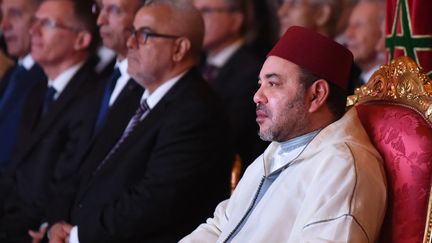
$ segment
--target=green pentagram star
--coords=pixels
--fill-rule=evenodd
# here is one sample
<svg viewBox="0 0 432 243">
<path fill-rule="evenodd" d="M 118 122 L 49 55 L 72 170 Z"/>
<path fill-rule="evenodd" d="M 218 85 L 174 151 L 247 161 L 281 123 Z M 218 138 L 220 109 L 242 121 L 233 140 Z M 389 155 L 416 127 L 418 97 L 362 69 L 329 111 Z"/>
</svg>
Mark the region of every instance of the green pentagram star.
<svg viewBox="0 0 432 243">
<path fill-rule="evenodd" d="M 394 52 L 396 48 L 404 50 L 404 54 L 414 59 L 418 64 L 419 62 L 416 51 L 419 50 L 425 50 L 432 51 L 432 35 L 413 35 L 412 32 L 411 18 L 410 13 L 408 7 L 407 0 L 397 0 L 394 18 L 392 28 L 392 32 L 390 36 L 386 36 L 386 47 L 388 47 L 390 55 L 389 60 L 392 60 L 394 56 Z M 402 33 L 400 34 L 397 33 L 397 25 L 399 17 L 399 14 L 401 14 L 401 21 Z M 431 76 L 432 70 L 428 70 Z"/>
</svg>

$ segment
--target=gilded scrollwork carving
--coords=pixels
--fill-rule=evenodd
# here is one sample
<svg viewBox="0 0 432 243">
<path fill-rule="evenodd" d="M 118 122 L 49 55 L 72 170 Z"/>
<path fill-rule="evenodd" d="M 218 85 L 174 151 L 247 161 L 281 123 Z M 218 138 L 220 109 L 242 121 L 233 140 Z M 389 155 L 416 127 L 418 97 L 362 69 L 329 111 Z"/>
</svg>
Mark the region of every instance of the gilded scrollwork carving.
<svg viewBox="0 0 432 243">
<path fill-rule="evenodd" d="M 356 104 L 374 100 L 383 100 L 392 101 L 405 104 L 414 107 L 424 115 L 428 120 L 432 122 L 432 81 L 411 58 L 404 56 L 393 60 L 390 64 L 384 64 L 373 74 L 368 83 L 356 89 L 354 95 L 349 96 L 347 102 L 347 106 L 351 106 Z"/>
</svg>

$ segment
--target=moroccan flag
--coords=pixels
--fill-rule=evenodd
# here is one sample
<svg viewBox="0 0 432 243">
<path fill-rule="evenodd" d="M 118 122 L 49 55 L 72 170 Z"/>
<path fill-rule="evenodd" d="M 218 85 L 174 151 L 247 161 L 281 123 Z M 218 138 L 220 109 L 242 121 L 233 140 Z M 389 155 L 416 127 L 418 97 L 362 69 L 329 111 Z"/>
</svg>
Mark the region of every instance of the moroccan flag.
<svg viewBox="0 0 432 243">
<path fill-rule="evenodd" d="M 430 76 L 432 75 L 432 0 L 387 0 L 386 5 L 386 42 L 387 56 L 388 60 L 404 55 L 408 56 L 414 59 L 421 68 Z"/>
</svg>

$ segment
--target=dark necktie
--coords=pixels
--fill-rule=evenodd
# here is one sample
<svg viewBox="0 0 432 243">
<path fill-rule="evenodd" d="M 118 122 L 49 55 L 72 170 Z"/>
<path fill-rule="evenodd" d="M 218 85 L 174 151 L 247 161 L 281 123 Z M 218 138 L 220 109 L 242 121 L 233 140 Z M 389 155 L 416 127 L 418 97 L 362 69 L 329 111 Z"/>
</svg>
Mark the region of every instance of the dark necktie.
<svg viewBox="0 0 432 243">
<path fill-rule="evenodd" d="M 137 110 L 134 116 L 132 117 L 119 140 L 116 143 L 98 166 L 95 171 L 96 172 L 100 170 L 103 166 L 112 156 L 126 139 L 134 130 L 139 123 L 141 119 L 146 113 L 146 112 L 150 110 L 150 109 L 146 101 L 147 100 L 143 100 Z"/>
<path fill-rule="evenodd" d="M 111 96 L 112 93 L 118 80 L 121 75 L 119 68 L 116 68 L 110 78 L 106 86 L 100 107 L 98 115 L 96 122 L 96 129 L 98 129 L 105 119 L 107 113 L 109 109 L 109 103 Z"/>
<path fill-rule="evenodd" d="M 205 66 L 204 66 L 202 74 L 205 79 L 209 82 L 213 82 L 217 75 L 219 70 L 219 67 L 216 66 L 208 63 L 207 62 Z"/>
<path fill-rule="evenodd" d="M 22 75 L 27 71 L 22 65 L 18 65 L 12 71 L 11 75 L 4 93 L 0 99 L 0 111 L 2 111 L 5 107 L 9 100 L 13 99 L 17 95 L 13 95 L 17 92 L 21 91 L 20 86 L 21 85 L 25 85 L 25 80 L 20 80 Z"/>
<path fill-rule="evenodd" d="M 42 117 L 46 115 L 48 112 L 52 103 L 53 103 L 54 99 L 54 97 L 57 92 L 55 88 L 51 86 L 50 85 L 46 91 L 44 98 L 43 105 L 42 113 Z"/>
</svg>

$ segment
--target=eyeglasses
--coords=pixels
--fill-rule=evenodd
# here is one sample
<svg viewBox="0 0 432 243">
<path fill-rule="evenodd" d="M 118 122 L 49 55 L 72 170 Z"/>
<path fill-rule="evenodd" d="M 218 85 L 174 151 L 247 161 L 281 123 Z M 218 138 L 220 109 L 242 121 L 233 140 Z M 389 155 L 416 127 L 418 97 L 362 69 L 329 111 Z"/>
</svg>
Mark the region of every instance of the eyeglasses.
<svg viewBox="0 0 432 243">
<path fill-rule="evenodd" d="M 223 7 L 203 7 L 198 10 L 203 14 L 210 13 L 232 12 L 239 11 L 237 8 Z"/>
<path fill-rule="evenodd" d="M 59 23 L 54 20 L 46 18 L 41 18 L 33 17 L 32 19 L 32 23 L 33 25 L 37 25 L 43 28 L 54 29 L 60 29 L 67 30 L 75 32 L 77 32 L 81 31 L 79 28 L 67 26 L 63 24 Z"/>
<path fill-rule="evenodd" d="M 143 27 L 136 30 L 132 28 L 129 29 L 130 32 L 132 36 L 136 41 L 136 44 L 140 44 L 143 45 L 147 43 L 148 38 L 152 37 L 161 38 L 175 39 L 180 37 L 181 36 L 172 35 L 162 34 L 151 32 L 150 31 L 147 27 Z"/>
</svg>

